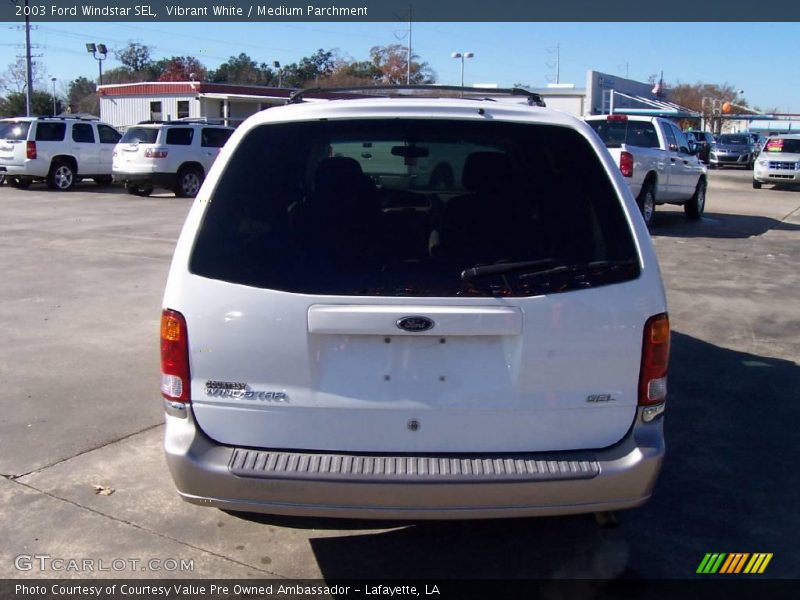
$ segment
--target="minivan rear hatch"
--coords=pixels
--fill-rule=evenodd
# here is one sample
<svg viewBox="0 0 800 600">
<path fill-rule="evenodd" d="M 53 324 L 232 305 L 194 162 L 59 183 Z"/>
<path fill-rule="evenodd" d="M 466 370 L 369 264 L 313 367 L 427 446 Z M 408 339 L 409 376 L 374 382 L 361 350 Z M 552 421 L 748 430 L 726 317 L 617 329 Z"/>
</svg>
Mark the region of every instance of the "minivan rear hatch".
<svg viewBox="0 0 800 600">
<path fill-rule="evenodd" d="M 166 306 L 184 313 L 189 334 L 192 406 L 198 425 L 219 443 L 250 447 L 370 452 L 533 452 L 606 447 L 623 438 L 635 417 L 643 324 L 652 313 L 652 296 L 641 281 L 642 263 L 624 207 L 607 165 L 585 134 L 566 126 L 470 119 L 350 119 L 260 125 L 247 133 L 230 156 L 199 224 L 188 268 Z"/>
</svg>

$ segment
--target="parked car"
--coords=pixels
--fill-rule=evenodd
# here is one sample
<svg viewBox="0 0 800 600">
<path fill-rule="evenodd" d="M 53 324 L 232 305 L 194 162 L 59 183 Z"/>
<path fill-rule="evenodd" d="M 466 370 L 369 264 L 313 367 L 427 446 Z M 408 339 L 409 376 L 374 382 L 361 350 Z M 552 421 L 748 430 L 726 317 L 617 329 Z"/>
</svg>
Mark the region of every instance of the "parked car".
<svg viewBox="0 0 800 600">
<path fill-rule="evenodd" d="M 115 180 L 124 184 L 129 193 L 140 196 L 147 196 L 157 187 L 169 189 L 180 197 L 195 197 L 220 150 L 233 132 L 233 127 L 209 124 L 204 121 L 178 120 L 163 122 L 146 121 L 128 128 L 114 151 L 113 174 Z"/>
<path fill-rule="evenodd" d="M 666 203 L 682 205 L 687 216 L 693 219 L 699 219 L 704 212 L 707 181 L 707 172 L 695 153 L 690 150 L 688 141 L 681 130 L 671 121 L 662 118 L 616 115 L 586 117 L 586 121 L 598 135 L 619 167 L 630 189 L 637 201 L 646 224 L 651 224 L 657 205 Z"/>
<path fill-rule="evenodd" d="M 710 168 L 715 168 L 727 166 L 736 166 L 751 169 L 753 166 L 754 154 L 753 144 L 749 135 L 745 133 L 737 134 L 723 134 L 719 135 L 716 142 L 712 145 L 710 155 Z"/>
<path fill-rule="evenodd" d="M 760 189 L 763 183 L 782 184 L 790 184 L 795 185 L 800 184 L 800 135 L 781 135 L 770 137 L 764 145 L 755 162 L 753 177 L 753 188 Z"/>
<path fill-rule="evenodd" d="M 0 120 L 0 173 L 6 176 L 12 186 L 27 188 L 33 181 L 44 180 L 51 189 L 63 191 L 70 190 L 80 179 L 89 178 L 104 186 L 112 182 L 111 172 L 113 148 L 122 135 L 111 126 L 101 122 L 95 117 L 66 116 L 62 117 L 21 117 Z"/>
<path fill-rule="evenodd" d="M 693 142 L 696 146 L 697 150 L 696 153 L 700 161 L 705 164 L 709 164 L 711 146 L 715 142 L 715 138 L 711 132 L 703 131 L 692 130 L 684 132 L 688 141 Z"/>
<path fill-rule="evenodd" d="M 665 295 L 650 237 L 625 181 L 600 140 L 585 123 L 566 114 L 527 104 L 452 97 L 425 97 L 306 101 L 299 92 L 286 105 L 253 115 L 238 128 L 209 172 L 179 238 L 165 291 L 161 324 L 162 393 L 166 411 L 165 452 L 178 491 L 186 501 L 230 510 L 341 517 L 427 519 L 529 516 L 607 511 L 638 506 L 650 497 L 664 454 L 662 415 L 665 407 L 669 337 Z M 420 172 L 433 154 L 461 177 L 442 185 Z"/>
</svg>

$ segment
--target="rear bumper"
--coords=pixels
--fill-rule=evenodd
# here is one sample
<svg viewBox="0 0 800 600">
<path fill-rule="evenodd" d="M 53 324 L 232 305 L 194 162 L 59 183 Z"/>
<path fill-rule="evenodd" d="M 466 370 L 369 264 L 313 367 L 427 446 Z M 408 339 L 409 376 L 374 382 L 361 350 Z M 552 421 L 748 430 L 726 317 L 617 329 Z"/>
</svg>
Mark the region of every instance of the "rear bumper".
<svg viewBox="0 0 800 600">
<path fill-rule="evenodd" d="M 191 408 L 187 408 L 183 417 L 166 414 L 165 450 L 168 464 L 179 493 L 187 502 L 230 510 L 301 516 L 391 519 L 447 519 L 492 518 L 557 515 L 626 509 L 641 505 L 650 497 L 664 457 L 663 417 L 647 424 L 641 421 L 641 414 L 637 412 L 636 423 L 622 440 L 610 448 L 588 452 L 566 452 L 542 455 L 443 456 L 432 460 L 479 459 L 489 464 L 497 460 L 520 464 L 541 459 L 560 473 L 542 476 L 541 472 L 529 476 L 497 472 L 482 477 L 433 474 L 408 478 L 371 474 L 337 474 L 311 469 L 255 469 L 243 476 L 242 450 L 218 444 L 204 435 L 194 421 Z M 280 452 L 291 460 L 294 454 L 298 460 L 309 457 L 308 453 Z M 577 463 L 592 464 L 591 473 L 569 466 Z M 421 456 L 403 459 L 429 461 L 431 457 Z M 367 455 L 348 455 L 361 460 Z"/>
<path fill-rule="evenodd" d="M 10 177 L 18 176 L 23 177 L 38 178 L 42 178 L 46 177 L 49 170 L 49 165 L 37 160 L 30 160 L 21 165 L 17 164 L 6 164 L 0 163 L 0 174 Z"/>
<path fill-rule="evenodd" d="M 113 178 L 116 183 L 128 184 L 132 184 L 141 186 L 156 187 L 172 190 L 176 184 L 176 173 L 159 173 L 155 172 L 141 173 L 128 173 L 113 171 Z"/>
</svg>

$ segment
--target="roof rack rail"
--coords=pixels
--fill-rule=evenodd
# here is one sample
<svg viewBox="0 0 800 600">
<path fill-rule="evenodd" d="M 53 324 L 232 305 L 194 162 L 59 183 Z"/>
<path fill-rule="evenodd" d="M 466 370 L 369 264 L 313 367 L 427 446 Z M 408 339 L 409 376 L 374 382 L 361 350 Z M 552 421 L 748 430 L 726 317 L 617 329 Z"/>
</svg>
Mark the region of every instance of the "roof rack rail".
<svg viewBox="0 0 800 600">
<path fill-rule="evenodd" d="M 540 94 L 521 88 L 474 88 L 446 85 L 386 85 L 343 87 L 315 87 L 296 90 L 289 97 L 286 104 L 294 104 L 302 102 L 307 94 L 334 93 L 352 93 L 359 94 L 359 97 L 370 96 L 375 92 L 384 92 L 386 96 L 392 96 L 415 97 L 414 92 L 426 92 L 430 93 L 443 92 L 458 92 L 462 98 L 467 96 L 471 99 L 485 100 L 492 101 L 494 96 L 523 96 L 527 98 L 528 105 L 533 106 L 545 107 L 546 105 Z M 446 97 L 453 97 L 449 93 Z M 413 92 L 405 94 L 401 92 Z"/>
<path fill-rule="evenodd" d="M 173 120 L 172 122 L 188 123 L 194 122 L 205 123 L 220 124 L 224 122 L 224 118 L 220 117 L 184 117 Z"/>
<path fill-rule="evenodd" d="M 185 118 L 165 120 L 151 120 L 139 121 L 136 125 L 147 125 L 151 124 L 166 125 L 183 125 L 197 123 L 217 125 L 224 125 L 224 119 L 220 118 L 194 117 L 192 118 Z"/>
<path fill-rule="evenodd" d="M 45 119 L 68 120 L 75 120 L 98 121 L 101 119 L 98 116 L 87 113 L 63 113 L 58 115 L 42 115 L 36 116 L 36 118 Z"/>
</svg>

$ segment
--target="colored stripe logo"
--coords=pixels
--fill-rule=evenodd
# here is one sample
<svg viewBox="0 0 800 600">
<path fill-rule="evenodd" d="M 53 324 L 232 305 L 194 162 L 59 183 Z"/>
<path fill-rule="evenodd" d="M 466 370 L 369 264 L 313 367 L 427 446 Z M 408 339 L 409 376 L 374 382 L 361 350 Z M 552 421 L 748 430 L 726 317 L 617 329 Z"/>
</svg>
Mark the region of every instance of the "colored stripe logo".
<svg viewBox="0 0 800 600">
<path fill-rule="evenodd" d="M 767 566 L 773 557 L 773 553 L 706 553 L 695 573 L 702 574 L 760 574 L 765 572 Z"/>
</svg>

